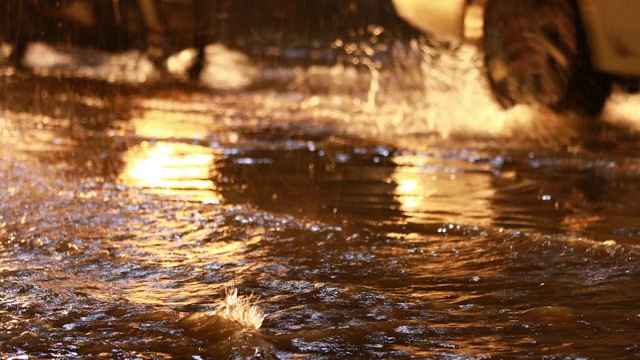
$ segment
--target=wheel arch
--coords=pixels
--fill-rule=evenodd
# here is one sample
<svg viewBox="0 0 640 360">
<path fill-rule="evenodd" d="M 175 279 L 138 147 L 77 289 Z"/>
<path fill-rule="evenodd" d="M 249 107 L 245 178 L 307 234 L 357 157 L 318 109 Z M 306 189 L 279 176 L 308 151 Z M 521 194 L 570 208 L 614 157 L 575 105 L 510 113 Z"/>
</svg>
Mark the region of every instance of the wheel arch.
<svg viewBox="0 0 640 360">
<path fill-rule="evenodd" d="M 637 21 L 637 15 L 640 11 L 640 1 L 632 0 L 619 0 L 615 2 L 610 2 L 602 0 L 572 0 L 577 8 L 582 24 L 593 65 L 597 70 L 612 74 L 626 76 L 640 76 L 640 26 Z"/>
</svg>

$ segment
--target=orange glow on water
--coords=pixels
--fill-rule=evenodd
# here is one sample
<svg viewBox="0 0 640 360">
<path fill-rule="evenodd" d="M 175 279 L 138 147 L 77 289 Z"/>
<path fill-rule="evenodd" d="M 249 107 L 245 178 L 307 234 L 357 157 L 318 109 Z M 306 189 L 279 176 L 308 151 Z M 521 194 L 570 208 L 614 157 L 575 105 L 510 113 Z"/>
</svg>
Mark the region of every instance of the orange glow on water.
<svg viewBox="0 0 640 360">
<path fill-rule="evenodd" d="M 210 175 L 210 171 L 214 158 L 212 149 L 201 146 L 181 143 L 167 142 L 159 142 L 155 143 L 144 142 L 128 150 L 124 157 L 126 165 L 121 177 L 122 182 L 127 185 L 149 190 L 153 192 L 168 195 L 187 195 L 202 201 L 219 201 L 220 197 L 215 191 L 215 186 Z"/>
<path fill-rule="evenodd" d="M 149 138 L 160 139 L 182 139 L 199 140 L 204 138 L 210 133 L 209 128 L 211 121 L 211 117 L 203 114 L 160 110 L 146 110 L 142 116 L 131 120 L 137 135 Z"/>
<path fill-rule="evenodd" d="M 483 173 L 466 173 L 461 177 L 456 171 L 464 171 L 464 164 L 460 164 L 460 168 L 454 166 L 456 172 L 447 171 L 443 164 L 436 164 L 437 160 L 414 156 L 398 156 L 393 160 L 397 165 L 390 179 L 396 184 L 395 195 L 403 212 L 411 219 L 422 222 L 422 217 L 440 213 L 444 222 L 459 224 L 477 225 L 479 224 L 469 224 L 469 219 L 478 219 L 484 223 L 489 219 L 493 218 L 493 212 L 491 208 L 491 200 L 495 192 L 491 183 L 491 175 Z M 448 166 L 453 166 L 451 160 L 447 161 Z"/>
<path fill-rule="evenodd" d="M 125 166 L 119 180 L 126 185 L 143 189 L 157 194 L 185 196 L 191 200 L 207 202 L 219 202 L 221 198 L 217 191 L 211 175 L 215 158 L 213 148 L 192 142 L 204 138 L 208 132 L 209 118 L 195 114 L 181 114 L 169 111 L 146 111 L 142 117 L 132 120 L 135 134 L 145 138 L 163 139 L 154 142 L 148 141 L 143 141 L 127 150 L 123 157 Z"/>
</svg>

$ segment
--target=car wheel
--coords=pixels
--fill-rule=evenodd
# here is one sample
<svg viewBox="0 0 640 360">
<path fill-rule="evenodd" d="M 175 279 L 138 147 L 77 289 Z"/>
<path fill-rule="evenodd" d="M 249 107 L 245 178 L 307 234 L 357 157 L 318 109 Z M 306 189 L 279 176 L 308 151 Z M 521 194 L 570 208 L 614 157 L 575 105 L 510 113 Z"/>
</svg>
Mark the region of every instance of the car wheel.
<svg viewBox="0 0 640 360">
<path fill-rule="evenodd" d="M 483 46 L 486 72 L 490 88 L 496 99 L 505 109 L 520 103 L 541 105 L 556 111 L 575 111 L 592 115 L 599 114 L 611 91 L 612 84 L 611 77 L 594 70 L 590 58 L 584 32 L 581 25 L 577 8 L 572 0 L 489 0 L 485 8 Z"/>
</svg>

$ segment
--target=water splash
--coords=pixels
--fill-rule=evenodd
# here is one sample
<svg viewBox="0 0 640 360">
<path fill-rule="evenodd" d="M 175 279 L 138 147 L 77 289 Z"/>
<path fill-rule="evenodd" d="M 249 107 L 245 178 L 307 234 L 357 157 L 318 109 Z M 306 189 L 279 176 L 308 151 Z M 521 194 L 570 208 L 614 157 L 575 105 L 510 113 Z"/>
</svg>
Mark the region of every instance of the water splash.
<svg viewBox="0 0 640 360">
<path fill-rule="evenodd" d="M 57 49 L 48 44 L 36 42 L 30 45 L 25 55 L 25 64 L 33 69 L 37 73 L 44 75 L 59 75 L 73 77 L 81 77 L 116 82 L 142 83 L 159 78 L 160 73 L 154 66 L 150 59 L 138 51 L 133 50 L 115 54 L 100 52 L 91 49 L 73 48 Z"/>
<path fill-rule="evenodd" d="M 260 338 L 260 334 L 259 330 L 265 317 L 264 313 L 257 304 L 252 295 L 248 296 L 238 296 L 237 288 L 233 286 L 226 289 L 226 295 L 224 300 L 212 311 L 203 311 L 195 312 L 181 318 L 176 322 L 176 326 L 184 330 L 185 334 L 193 338 L 205 340 L 213 344 L 220 344 L 226 342 L 230 339 L 239 339 L 246 335 L 256 335 Z"/>
<path fill-rule="evenodd" d="M 46 75 L 50 74 L 81 77 L 117 82 L 134 83 L 142 83 L 161 79 L 161 73 L 147 56 L 136 50 L 114 54 L 96 51 L 95 49 L 68 48 L 63 50 L 55 49 L 46 43 L 35 43 L 30 45 L 25 58 L 25 63 L 39 73 Z M 225 90 L 238 90 L 246 87 L 253 83 L 258 73 L 257 68 L 245 54 L 230 49 L 220 44 L 212 44 L 206 47 L 206 64 L 200 79 L 200 83 L 212 89 Z M 186 71 L 196 56 L 196 49 L 188 48 L 170 56 L 167 60 L 167 71 L 178 79 L 187 80 Z M 0 55 L 8 54 L 7 45 L 0 47 Z"/>
<path fill-rule="evenodd" d="M 502 109 L 493 99 L 484 74 L 481 51 L 474 43 L 455 46 L 426 37 L 406 41 L 401 39 L 382 39 L 383 30 L 377 29 L 366 41 L 335 41 L 346 53 L 342 62 L 323 71 L 316 68 L 308 69 L 296 89 L 310 87 L 313 96 L 302 102 L 303 110 L 311 112 L 312 117 L 335 119 L 342 124 L 346 133 L 396 142 L 400 138 L 432 136 L 445 140 L 453 138 L 494 139 L 502 141 L 525 142 L 553 148 L 565 148 L 581 143 L 597 133 L 598 119 L 571 113 L 558 113 L 539 107 L 519 105 L 507 110 Z M 606 123 L 622 111 L 616 110 L 619 106 L 610 101 L 603 119 Z"/>
<path fill-rule="evenodd" d="M 258 330 L 262 325 L 265 315 L 263 311 L 257 306 L 257 300 L 253 302 L 253 294 L 247 297 L 239 297 L 237 288 L 233 287 L 226 288 L 226 296 L 225 300 L 219 308 L 217 314 L 221 317 L 227 320 L 232 321 L 240 325 L 244 330 Z"/>
<path fill-rule="evenodd" d="M 421 38 L 404 45 L 400 43 L 392 48 L 390 66 L 381 71 L 386 71 L 378 98 L 378 113 L 383 115 L 377 120 L 384 122 L 390 119 L 401 128 L 409 132 L 427 129 L 446 139 L 452 137 L 485 137 L 537 143 L 545 147 L 566 147 L 583 141 L 597 134 L 599 123 L 622 124 L 630 129 L 640 130 L 640 117 L 636 116 L 639 96 L 615 92 L 609 101 L 601 118 L 595 118 L 570 112 L 558 113 L 545 108 L 526 105 L 518 105 L 507 110 L 501 108 L 493 99 L 484 72 L 481 49 L 474 43 L 453 46 L 426 38 Z M 418 78 L 422 80 L 420 95 L 413 95 L 407 91 L 398 91 L 398 84 L 409 90 Z"/>
<path fill-rule="evenodd" d="M 425 36 L 412 40 L 398 39 L 379 26 L 370 26 L 351 38 L 333 41 L 334 51 L 342 53 L 337 64 L 287 68 L 261 68 L 256 60 L 218 44 L 207 46 L 207 63 L 199 81 L 210 88 L 231 91 L 241 90 L 259 82 L 280 84 L 277 91 L 260 92 L 259 97 L 275 116 L 282 109 L 285 122 L 310 121 L 317 127 L 329 123 L 336 124 L 336 131 L 393 142 L 404 139 L 432 137 L 446 141 L 452 138 L 495 139 L 519 142 L 523 141 L 562 148 L 576 144 L 594 133 L 594 125 L 600 120 L 519 105 L 507 111 L 500 108 L 491 97 L 482 68 L 482 54 L 474 44 L 453 46 Z M 119 82 L 143 82 L 159 78 L 159 74 L 148 59 L 136 51 L 113 55 L 74 49 L 61 52 L 40 43 L 31 46 L 27 56 L 27 64 L 46 73 L 96 78 Z M 608 104 L 603 117 L 603 121 L 640 131 L 640 119 L 635 114 L 639 97 L 616 94 Z M 168 60 L 169 70 L 178 78 L 186 78 L 183 73 L 195 55 L 195 49 L 186 49 Z"/>
</svg>

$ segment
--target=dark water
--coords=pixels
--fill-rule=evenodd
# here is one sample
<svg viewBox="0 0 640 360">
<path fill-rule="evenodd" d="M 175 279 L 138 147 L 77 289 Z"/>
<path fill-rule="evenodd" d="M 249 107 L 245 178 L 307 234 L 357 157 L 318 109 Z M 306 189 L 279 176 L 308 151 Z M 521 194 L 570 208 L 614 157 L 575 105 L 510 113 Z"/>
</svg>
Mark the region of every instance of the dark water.
<svg viewBox="0 0 640 360">
<path fill-rule="evenodd" d="M 609 107 L 595 140 L 588 120 L 519 109 L 503 114 L 491 104 L 469 58 L 461 76 L 456 62 L 448 63 L 449 73 L 418 48 L 420 62 L 400 53 L 405 62 L 382 68 L 370 64 L 357 70 L 338 66 L 256 68 L 223 53 L 225 91 L 168 82 L 135 83 L 144 69 L 125 67 L 135 56 L 88 62 L 78 55 L 63 66 L 47 64 L 54 75 L 15 73 L 3 67 L 0 122 L 0 355 L 4 358 L 116 358 L 121 359 L 314 358 L 640 358 L 640 163 L 638 99 L 618 96 Z M 224 316 L 225 289 L 236 287 L 240 296 L 264 311 L 264 321 L 237 322 Z M 36 47 L 33 62 L 58 58 Z"/>
</svg>

